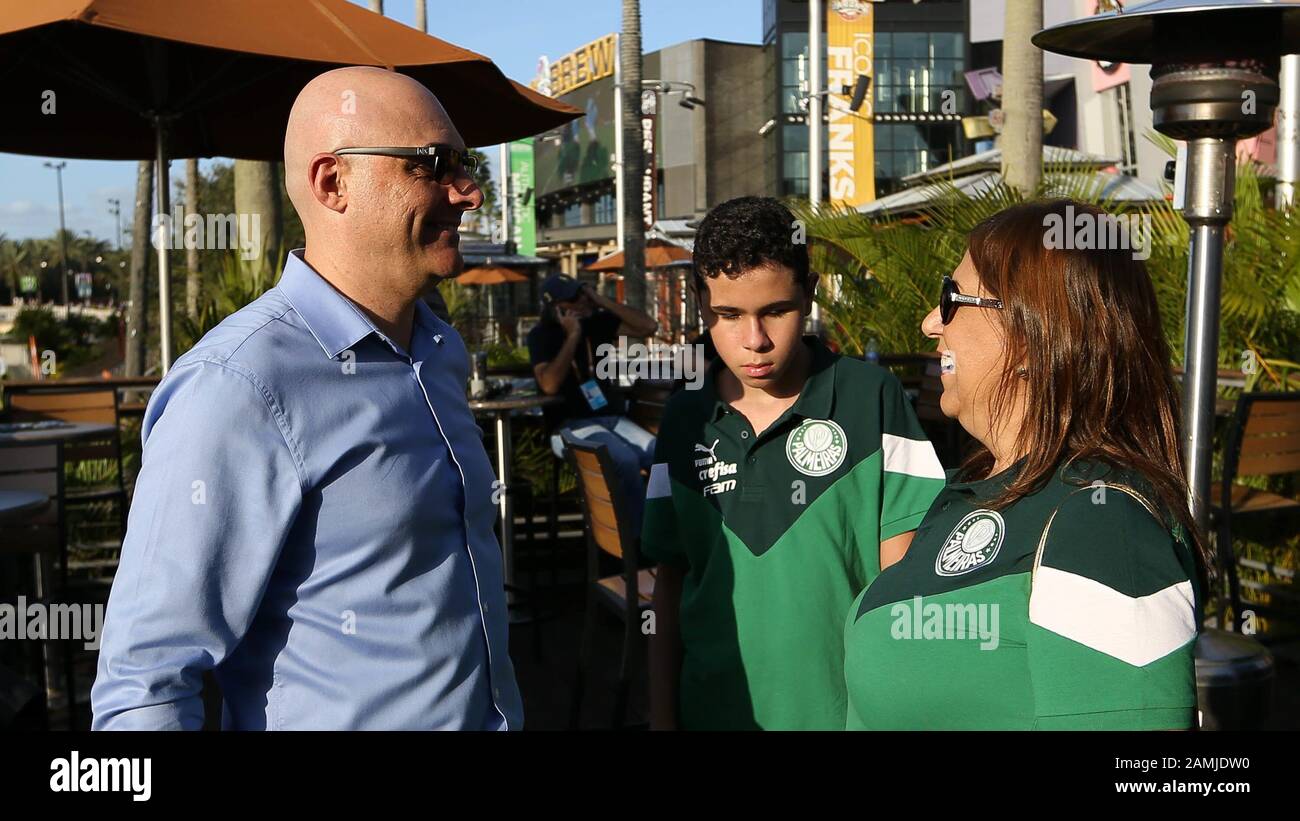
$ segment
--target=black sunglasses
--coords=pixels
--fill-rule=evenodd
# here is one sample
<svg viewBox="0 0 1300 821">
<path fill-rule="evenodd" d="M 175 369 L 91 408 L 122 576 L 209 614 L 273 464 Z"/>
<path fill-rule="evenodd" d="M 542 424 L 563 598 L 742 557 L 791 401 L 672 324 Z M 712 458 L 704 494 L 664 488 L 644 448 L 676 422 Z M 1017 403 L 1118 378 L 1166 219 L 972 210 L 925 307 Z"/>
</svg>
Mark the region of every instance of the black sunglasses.
<svg viewBox="0 0 1300 821">
<path fill-rule="evenodd" d="M 977 297 L 963 294 L 959 291 L 954 279 L 946 275 L 943 279 L 940 302 L 941 321 L 945 325 L 950 323 L 959 305 L 971 305 L 986 308 L 1003 309 L 1003 302 L 997 299 Z"/>
<path fill-rule="evenodd" d="M 408 158 L 430 167 L 433 178 L 440 184 L 449 184 L 457 178 L 462 170 L 471 177 L 478 168 L 478 159 L 473 155 L 447 144 L 431 144 L 426 146 L 412 147 L 347 147 L 337 149 L 330 153 L 341 155 L 370 155 Z"/>
</svg>

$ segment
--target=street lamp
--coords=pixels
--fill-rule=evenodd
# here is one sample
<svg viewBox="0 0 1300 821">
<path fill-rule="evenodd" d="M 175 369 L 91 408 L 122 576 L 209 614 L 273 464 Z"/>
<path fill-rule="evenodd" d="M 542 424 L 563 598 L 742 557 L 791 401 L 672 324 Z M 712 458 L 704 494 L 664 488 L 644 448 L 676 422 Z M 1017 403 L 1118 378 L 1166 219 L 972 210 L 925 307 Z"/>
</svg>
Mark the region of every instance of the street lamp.
<svg viewBox="0 0 1300 821">
<path fill-rule="evenodd" d="M 1236 142 L 1270 128 L 1280 95 L 1277 79 L 1280 54 L 1300 50 L 1300 0 L 1156 0 L 1136 7 L 1060 24 L 1039 32 L 1031 40 L 1039 48 L 1077 58 L 1152 65 L 1151 107 L 1155 129 L 1172 138 L 1188 142 L 1184 216 L 1192 230 L 1189 261 L 1184 384 L 1184 452 L 1193 518 L 1202 529 L 1208 524 L 1224 234 L 1233 212 Z"/>
<path fill-rule="evenodd" d="M 57 179 L 59 211 L 59 224 L 60 228 L 59 235 L 61 250 L 62 275 L 61 280 L 62 297 L 66 315 L 69 304 L 68 279 L 68 268 L 62 180 L 62 169 L 66 167 L 66 162 L 53 163 L 46 161 L 43 166 L 56 170 Z"/>
<path fill-rule="evenodd" d="M 117 250 L 121 251 L 121 203 L 120 199 L 110 198 L 106 201 L 112 206 L 108 211 L 116 217 L 117 236 Z"/>
</svg>

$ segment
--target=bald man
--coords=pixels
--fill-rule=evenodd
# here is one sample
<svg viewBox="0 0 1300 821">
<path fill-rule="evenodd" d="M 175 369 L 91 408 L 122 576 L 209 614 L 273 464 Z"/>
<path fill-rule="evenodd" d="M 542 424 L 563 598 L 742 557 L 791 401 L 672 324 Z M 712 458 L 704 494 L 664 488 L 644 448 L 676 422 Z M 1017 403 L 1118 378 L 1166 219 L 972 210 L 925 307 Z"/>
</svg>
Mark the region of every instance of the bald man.
<svg viewBox="0 0 1300 821">
<path fill-rule="evenodd" d="M 437 99 L 417 81 L 378 68 L 346 68 L 325 73 L 304 87 L 291 112 L 285 140 L 285 185 L 305 228 L 306 248 L 291 252 L 277 286 L 221 323 L 179 360 L 154 393 L 144 419 L 142 461 L 119 568 L 110 597 L 92 700 L 94 729 L 198 729 L 203 723 L 201 675 L 213 670 L 224 697 L 222 727 L 229 729 L 515 729 L 522 725 L 522 706 L 507 648 L 507 613 L 499 548 L 494 536 L 493 473 L 465 397 L 467 354 L 460 337 L 419 299 L 437 282 L 461 270 L 458 225 L 464 212 L 480 207 L 483 198 L 464 163 L 464 143 Z"/>
</svg>

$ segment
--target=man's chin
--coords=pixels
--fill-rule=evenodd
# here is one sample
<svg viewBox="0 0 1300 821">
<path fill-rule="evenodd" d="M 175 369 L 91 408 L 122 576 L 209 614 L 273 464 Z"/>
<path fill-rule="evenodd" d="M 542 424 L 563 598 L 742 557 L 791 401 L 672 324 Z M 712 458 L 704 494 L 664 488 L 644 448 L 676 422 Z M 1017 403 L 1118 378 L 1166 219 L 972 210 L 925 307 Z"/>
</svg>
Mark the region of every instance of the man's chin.
<svg viewBox="0 0 1300 821">
<path fill-rule="evenodd" d="M 429 270 L 434 277 L 441 280 L 458 276 L 464 270 L 464 261 L 459 249 L 452 249 L 442 248 L 429 255 Z"/>
</svg>

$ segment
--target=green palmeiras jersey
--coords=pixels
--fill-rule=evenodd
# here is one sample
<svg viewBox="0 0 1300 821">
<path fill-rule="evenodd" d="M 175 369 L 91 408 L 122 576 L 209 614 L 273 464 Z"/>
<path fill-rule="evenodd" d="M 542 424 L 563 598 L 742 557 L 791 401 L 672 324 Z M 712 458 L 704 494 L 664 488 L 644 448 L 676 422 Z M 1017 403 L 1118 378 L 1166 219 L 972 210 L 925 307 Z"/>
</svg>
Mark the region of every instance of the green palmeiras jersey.
<svg viewBox="0 0 1300 821">
<path fill-rule="evenodd" d="M 1195 725 L 1196 697 L 1193 651 L 1199 622 L 1196 563 L 1180 529 L 1149 500 L 1158 498 L 1136 473 L 1097 462 L 1061 463 L 1044 487 L 997 511 L 988 506 L 1020 467 L 982 481 L 951 483 L 935 500 L 904 559 L 887 569 L 854 605 L 846 626 L 846 667 L 850 729 L 1185 729 Z"/>
<path fill-rule="evenodd" d="M 833 354 L 814 338 L 807 338 L 813 352 L 810 374 L 796 403 L 760 435 L 743 416 L 717 397 L 715 381 L 723 363 L 717 361 L 698 390 L 678 392 L 669 403 L 661 426 L 647 495 L 642 548 L 647 557 L 685 570 L 679 617 L 683 654 L 679 694 L 681 728 L 843 729 L 847 710 L 843 668 L 843 623 L 856 595 L 879 574 L 879 542 L 914 529 L 944 483 L 944 473 L 896 377 L 880 367 Z"/>
</svg>

